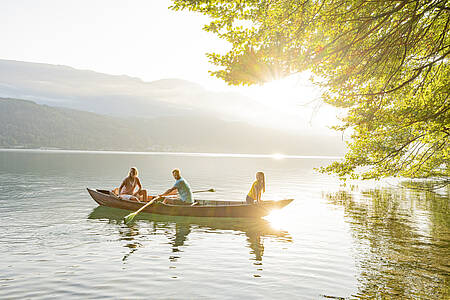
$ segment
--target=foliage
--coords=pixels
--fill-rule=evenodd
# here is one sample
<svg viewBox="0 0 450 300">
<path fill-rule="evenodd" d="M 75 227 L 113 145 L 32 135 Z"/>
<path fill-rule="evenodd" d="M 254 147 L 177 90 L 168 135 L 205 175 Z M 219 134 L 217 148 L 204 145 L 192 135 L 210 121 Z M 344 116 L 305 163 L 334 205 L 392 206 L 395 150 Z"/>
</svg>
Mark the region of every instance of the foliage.
<svg viewBox="0 0 450 300">
<path fill-rule="evenodd" d="M 349 151 L 344 160 L 326 167 L 321 171 L 337 173 L 341 177 L 379 178 L 385 176 L 401 176 L 413 178 L 441 178 L 448 181 L 450 170 L 449 162 L 450 108 L 449 101 L 450 79 L 449 59 L 450 49 L 450 5 L 448 0 L 388 0 L 384 1 L 362 0 L 272 0 L 214 1 L 174 0 L 171 9 L 196 11 L 209 16 L 212 20 L 204 29 L 231 43 L 231 50 L 224 54 L 211 53 L 207 54 L 213 64 L 220 68 L 210 73 L 232 85 L 248 85 L 264 82 L 309 69 L 315 74 L 313 81 L 324 89 L 323 101 L 346 110 L 346 115 L 335 129 L 348 132 L 350 136 Z"/>
</svg>

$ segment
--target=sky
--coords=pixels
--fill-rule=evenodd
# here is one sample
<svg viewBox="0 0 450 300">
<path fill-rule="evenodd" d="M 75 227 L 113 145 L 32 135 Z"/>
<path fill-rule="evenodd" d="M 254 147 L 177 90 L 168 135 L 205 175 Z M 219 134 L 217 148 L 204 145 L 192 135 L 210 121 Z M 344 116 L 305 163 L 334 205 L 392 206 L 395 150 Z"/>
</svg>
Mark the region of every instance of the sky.
<svg viewBox="0 0 450 300">
<path fill-rule="evenodd" d="M 261 86 L 245 87 L 229 87 L 224 82 L 209 75 L 208 70 L 214 69 L 204 54 L 208 52 L 216 52 L 225 53 L 229 45 L 212 34 L 202 30 L 203 25 L 208 23 L 208 17 L 192 12 L 176 12 L 168 9 L 172 1 L 162 0 L 79 0 L 75 1 L 63 0 L 0 0 L 0 35 L 2 39 L 0 50 L 0 59 L 5 59 L 63 65 L 115 75 L 126 75 L 140 78 L 145 81 L 150 81 L 168 78 L 179 78 L 195 82 L 212 91 L 229 91 L 238 92 L 258 101 L 269 107 L 268 115 L 259 121 L 271 125 L 323 133 L 332 133 L 326 127 L 336 123 L 336 110 L 317 101 L 310 102 L 319 97 L 320 92 L 308 83 L 308 74 L 300 74 L 287 79 Z"/>
</svg>

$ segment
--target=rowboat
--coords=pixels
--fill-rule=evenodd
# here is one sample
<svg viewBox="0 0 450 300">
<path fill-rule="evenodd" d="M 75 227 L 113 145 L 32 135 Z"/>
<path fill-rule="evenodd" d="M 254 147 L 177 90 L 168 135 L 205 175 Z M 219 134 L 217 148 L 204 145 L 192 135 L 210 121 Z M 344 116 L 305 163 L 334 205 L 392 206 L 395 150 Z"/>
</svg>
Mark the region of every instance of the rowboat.
<svg viewBox="0 0 450 300">
<path fill-rule="evenodd" d="M 210 217 L 222 217 L 245 218 L 258 218 L 266 216 L 273 210 L 280 209 L 286 206 L 294 200 L 292 199 L 285 199 L 283 200 L 267 200 L 257 204 L 250 205 L 245 202 L 233 201 L 200 200 L 196 200 L 200 204 L 195 206 L 185 205 L 177 205 L 165 204 L 161 202 L 157 202 L 145 208 L 143 212 L 155 214 L 175 216 Z M 139 202 L 128 200 L 124 200 L 118 197 L 106 190 L 95 190 L 87 188 L 90 195 L 99 205 L 135 211 L 142 207 L 147 202 Z"/>
</svg>

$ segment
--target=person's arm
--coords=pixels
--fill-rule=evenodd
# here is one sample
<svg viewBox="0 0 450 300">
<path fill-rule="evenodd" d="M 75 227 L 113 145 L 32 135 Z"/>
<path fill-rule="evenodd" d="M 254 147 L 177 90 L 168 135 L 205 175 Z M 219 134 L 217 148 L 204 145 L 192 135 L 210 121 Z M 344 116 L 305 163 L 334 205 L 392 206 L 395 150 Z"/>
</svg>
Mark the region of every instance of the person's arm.
<svg viewBox="0 0 450 300">
<path fill-rule="evenodd" d="M 160 195 L 159 195 L 160 197 L 170 195 L 176 194 L 176 193 L 178 190 L 179 181 L 177 180 L 173 186 L 173 187 L 168 189 L 167 191 Z"/>
<path fill-rule="evenodd" d="M 261 202 L 261 194 L 262 188 L 258 183 L 255 187 L 256 191 L 256 199 L 257 197 L 256 201 L 257 203 Z"/>
<path fill-rule="evenodd" d="M 137 179 L 136 185 L 137 184 L 138 188 L 139 189 L 135 192 L 138 193 L 142 190 L 142 186 L 140 181 L 139 178 L 135 178 Z"/>
<path fill-rule="evenodd" d="M 118 195 L 120 195 L 123 187 L 125 184 L 125 180 L 123 180 L 120 186 L 118 191 Z"/>
<path fill-rule="evenodd" d="M 170 188 L 162 194 L 159 195 L 160 197 L 169 195 L 173 192 L 177 190 L 178 189 L 174 186 L 175 187 Z"/>
</svg>

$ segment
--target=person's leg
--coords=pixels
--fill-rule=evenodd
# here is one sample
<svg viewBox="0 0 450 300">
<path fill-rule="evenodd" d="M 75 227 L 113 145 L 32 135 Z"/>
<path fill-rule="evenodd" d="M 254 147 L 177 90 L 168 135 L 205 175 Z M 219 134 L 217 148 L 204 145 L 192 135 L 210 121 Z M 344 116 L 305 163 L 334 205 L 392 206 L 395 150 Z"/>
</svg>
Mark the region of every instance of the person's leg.
<svg viewBox="0 0 450 300">
<path fill-rule="evenodd" d="M 139 191 L 140 192 L 135 193 L 135 196 L 140 199 L 139 200 L 144 202 L 148 202 L 147 191 L 148 190 L 143 189 Z"/>
<path fill-rule="evenodd" d="M 133 195 L 123 194 L 119 196 L 122 200 L 127 200 L 139 202 L 139 201 L 138 197 L 137 197 Z"/>
<path fill-rule="evenodd" d="M 253 204 L 254 203 L 254 199 L 253 199 L 249 196 L 247 194 L 246 199 L 246 203 L 249 204 Z"/>
<path fill-rule="evenodd" d="M 142 192 L 143 197 L 143 201 L 147 202 L 149 201 L 148 197 L 148 193 L 146 189 L 143 189 Z"/>
</svg>

